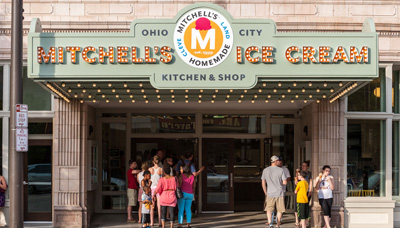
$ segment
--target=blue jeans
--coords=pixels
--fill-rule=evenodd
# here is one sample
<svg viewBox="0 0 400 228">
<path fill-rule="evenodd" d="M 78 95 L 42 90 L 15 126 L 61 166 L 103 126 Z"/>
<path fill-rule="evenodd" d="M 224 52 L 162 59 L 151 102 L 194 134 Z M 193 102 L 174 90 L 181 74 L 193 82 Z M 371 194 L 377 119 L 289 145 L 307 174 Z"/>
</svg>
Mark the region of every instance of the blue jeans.
<svg viewBox="0 0 400 228">
<path fill-rule="evenodd" d="M 193 199 L 193 194 L 191 194 L 183 192 L 183 198 L 179 199 L 178 200 L 178 206 L 179 210 L 178 215 L 178 220 L 179 224 L 182 224 L 183 222 L 183 218 L 184 212 L 185 210 L 186 214 L 187 223 L 191 223 L 192 212 L 191 211 L 191 207 Z"/>
</svg>

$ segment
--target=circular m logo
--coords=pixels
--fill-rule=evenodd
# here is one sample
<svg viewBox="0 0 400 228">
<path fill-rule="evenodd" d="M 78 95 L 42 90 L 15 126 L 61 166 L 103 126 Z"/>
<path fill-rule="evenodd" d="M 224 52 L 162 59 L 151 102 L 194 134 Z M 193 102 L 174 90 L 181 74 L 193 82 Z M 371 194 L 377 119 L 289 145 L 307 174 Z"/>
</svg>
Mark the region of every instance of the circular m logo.
<svg viewBox="0 0 400 228">
<path fill-rule="evenodd" d="M 231 26 L 225 17 L 216 11 L 208 8 L 199 8 L 186 12 L 179 20 L 175 28 L 174 35 L 174 42 L 175 48 L 182 60 L 186 63 L 197 68 L 210 68 L 218 65 L 226 59 L 233 47 L 233 34 Z"/>
</svg>

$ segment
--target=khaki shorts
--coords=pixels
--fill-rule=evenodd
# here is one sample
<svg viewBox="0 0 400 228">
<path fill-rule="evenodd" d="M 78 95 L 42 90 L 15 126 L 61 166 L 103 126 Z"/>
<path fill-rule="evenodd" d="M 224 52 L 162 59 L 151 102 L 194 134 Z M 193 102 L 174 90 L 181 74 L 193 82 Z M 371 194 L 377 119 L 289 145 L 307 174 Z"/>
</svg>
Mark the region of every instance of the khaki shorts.
<svg viewBox="0 0 400 228">
<path fill-rule="evenodd" d="M 264 211 L 274 211 L 276 206 L 277 211 L 282 213 L 286 211 L 285 210 L 284 197 L 283 196 L 279 197 L 268 197 L 268 195 L 265 199 L 264 207 Z"/>
<path fill-rule="evenodd" d="M 138 198 L 137 189 L 127 189 L 128 205 L 129 206 L 136 206 L 138 201 Z"/>
</svg>

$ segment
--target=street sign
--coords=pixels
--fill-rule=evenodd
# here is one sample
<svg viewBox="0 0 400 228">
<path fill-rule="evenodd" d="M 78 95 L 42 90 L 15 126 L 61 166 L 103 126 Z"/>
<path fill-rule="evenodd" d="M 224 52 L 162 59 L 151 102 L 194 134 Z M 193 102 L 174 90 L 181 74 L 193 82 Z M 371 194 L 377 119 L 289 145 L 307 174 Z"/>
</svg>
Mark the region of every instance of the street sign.
<svg viewBox="0 0 400 228">
<path fill-rule="evenodd" d="M 16 151 L 19 152 L 27 152 L 28 150 L 28 105 L 24 104 L 16 104 Z"/>
<path fill-rule="evenodd" d="M 22 104 L 17 104 L 16 107 L 16 127 L 19 128 L 27 128 L 28 126 L 28 105 Z"/>
<path fill-rule="evenodd" d="M 28 150 L 28 129 L 26 128 L 17 128 L 16 131 L 16 151 L 19 152 L 27 152 Z"/>
</svg>

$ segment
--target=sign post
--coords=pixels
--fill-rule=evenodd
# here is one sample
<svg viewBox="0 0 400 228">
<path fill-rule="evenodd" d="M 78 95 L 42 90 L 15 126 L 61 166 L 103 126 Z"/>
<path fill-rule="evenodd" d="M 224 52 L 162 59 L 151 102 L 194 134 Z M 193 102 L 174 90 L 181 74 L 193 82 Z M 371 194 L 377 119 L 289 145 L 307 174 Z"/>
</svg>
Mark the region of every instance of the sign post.
<svg viewBox="0 0 400 228">
<path fill-rule="evenodd" d="M 24 104 L 17 104 L 16 107 L 16 151 L 19 152 L 27 152 L 28 150 L 28 106 Z"/>
</svg>

